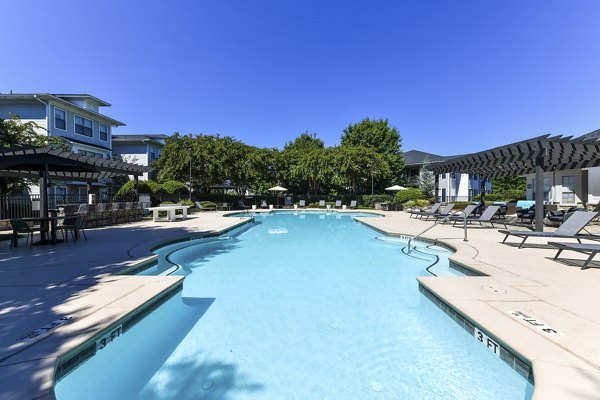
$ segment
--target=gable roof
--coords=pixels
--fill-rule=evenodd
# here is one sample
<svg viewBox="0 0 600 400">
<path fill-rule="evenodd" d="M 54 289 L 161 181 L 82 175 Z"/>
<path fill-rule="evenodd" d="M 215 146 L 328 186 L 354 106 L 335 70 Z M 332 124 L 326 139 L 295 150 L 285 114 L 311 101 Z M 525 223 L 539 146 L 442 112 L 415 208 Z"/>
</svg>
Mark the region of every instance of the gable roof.
<svg viewBox="0 0 600 400">
<path fill-rule="evenodd" d="M 66 100 L 66 98 L 90 98 L 98 102 L 100 106 L 110 106 L 110 104 L 94 97 L 94 96 L 84 94 L 80 95 L 58 95 L 46 93 L 12 93 L 8 94 L 4 93 L 0 93 L 0 101 L 21 100 L 25 100 L 46 102 L 50 100 L 60 103 L 66 106 L 72 107 L 91 114 L 95 116 L 99 119 L 101 119 L 113 126 L 125 126 L 126 124 L 90 109 L 84 108 L 70 101 Z"/>
<path fill-rule="evenodd" d="M 416 150 L 411 150 L 403 153 L 406 167 L 407 166 L 422 165 L 425 161 L 427 159 L 429 163 L 435 163 L 444 161 L 453 158 L 457 156 L 442 156 L 434 154 Z"/>
</svg>

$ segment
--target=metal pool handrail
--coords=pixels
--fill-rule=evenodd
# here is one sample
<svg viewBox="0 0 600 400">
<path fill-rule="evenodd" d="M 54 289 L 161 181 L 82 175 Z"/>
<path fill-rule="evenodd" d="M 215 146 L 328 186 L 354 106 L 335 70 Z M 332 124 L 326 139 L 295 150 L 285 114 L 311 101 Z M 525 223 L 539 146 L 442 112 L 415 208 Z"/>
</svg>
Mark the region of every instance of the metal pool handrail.
<svg viewBox="0 0 600 400">
<path fill-rule="evenodd" d="M 434 227 L 438 224 L 446 221 L 451 218 L 451 216 L 459 214 L 463 214 L 464 224 L 464 237 L 463 241 L 468 242 L 467 231 L 467 214 L 463 211 L 459 211 L 453 215 L 449 215 L 443 218 L 436 220 L 433 225 L 430 226 L 425 229 L 417 234 L 408 239 L 407 253 L 410 254 L 411 250 L 411 244 L 412 240 L 417 238 Z"/>
</svg>

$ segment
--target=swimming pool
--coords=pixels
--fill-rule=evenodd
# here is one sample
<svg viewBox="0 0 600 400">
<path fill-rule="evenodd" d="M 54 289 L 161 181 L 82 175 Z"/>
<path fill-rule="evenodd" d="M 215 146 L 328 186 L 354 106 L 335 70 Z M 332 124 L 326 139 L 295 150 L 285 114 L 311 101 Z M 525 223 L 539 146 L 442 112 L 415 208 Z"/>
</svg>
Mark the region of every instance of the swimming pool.
<svg viewBox="0 0 600 400">
<path fill-rule="evenodd" d="M 201 399 L 523 399 L 531 397 L 532 385 L 490 352 L 419 292 L 415 276 L 427 274 L 434 257 L 440 258 L 441 274 L 451 273 L 444 265 L 443 249 L 431 249 L 435 256 L 412 258 L 402 252 L 402 243 L 377 239 L 380 234 L 354 221 L 349 214 L 331 213 L 287 212 L 257 215 L 255 224 L 228 233 L 221 237 L 171 245 L 160 250 L 161 257 L 181 267 L 169 273 L 186 275 L 182 295 L 173 297 L 104 349 L 57 383 L 55 391 L 58 399 L 104 398 Z M 156 272 L 166 271 L 173 266 L 159 265 Z"/>
</svg>

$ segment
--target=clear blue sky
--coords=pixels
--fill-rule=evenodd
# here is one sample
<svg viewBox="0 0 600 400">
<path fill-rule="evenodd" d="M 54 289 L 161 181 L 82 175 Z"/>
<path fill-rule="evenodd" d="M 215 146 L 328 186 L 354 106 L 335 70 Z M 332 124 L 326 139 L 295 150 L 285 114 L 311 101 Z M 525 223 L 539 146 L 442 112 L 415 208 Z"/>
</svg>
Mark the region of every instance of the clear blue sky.
<svg viewBox="0 0 600 400">
<path fill-rule="evenodd" d="M 580 135 L 600 127 L 600 0 L 553 1 L 514 0 L 315 1 L 281 0 L 263 1 L 129 1 L 3 0 L 0 28 L 0 92 L 90 93 L 112 104 L 104 113 L 127 124 L 113 133 L 221 133 L 256 146 L 279 147 L 305 131 L 314 132 L 329 145 L 338 145 L 343 128 L 366 117 L 387 119 L 402 132 L 404 150 L 416 149 L 444 155 L 476 151 L 546 133 Z"/>
</svg>

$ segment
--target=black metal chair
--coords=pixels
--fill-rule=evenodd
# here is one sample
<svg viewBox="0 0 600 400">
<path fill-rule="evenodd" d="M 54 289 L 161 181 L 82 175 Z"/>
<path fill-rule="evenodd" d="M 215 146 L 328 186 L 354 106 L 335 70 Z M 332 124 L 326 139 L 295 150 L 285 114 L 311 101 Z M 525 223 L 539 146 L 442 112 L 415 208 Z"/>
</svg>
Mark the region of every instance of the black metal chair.
<svg viewBox="0 0 600 400">
<path fill-rule="evenodd" d="M 33 244 L 33 236 L 35 232 L 40 232 L 44 229 L 40 226 L 31 226 L 23 219 L 18 218 L 16 219 L 11 219 L 10 223 L 13 230 L 13 237 L 10 241 L 10 247 L 12 248 L 14 244 L 14 241 L 18 239 L 18 235 L 23 233 L 27 234 L 27 238 L 26 245 L 29 241 L 29 237 L 31 236 L 30 248 Z"/>
</svg>

